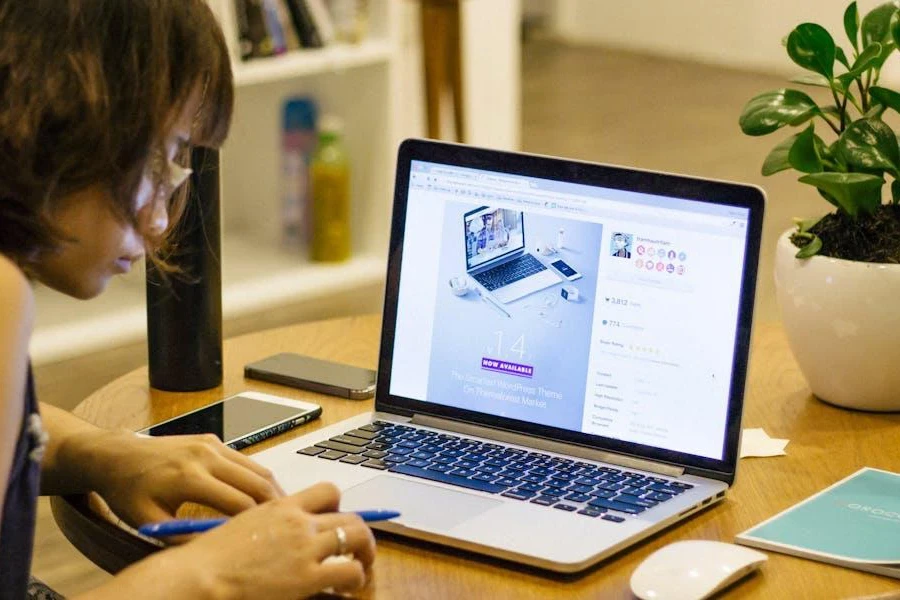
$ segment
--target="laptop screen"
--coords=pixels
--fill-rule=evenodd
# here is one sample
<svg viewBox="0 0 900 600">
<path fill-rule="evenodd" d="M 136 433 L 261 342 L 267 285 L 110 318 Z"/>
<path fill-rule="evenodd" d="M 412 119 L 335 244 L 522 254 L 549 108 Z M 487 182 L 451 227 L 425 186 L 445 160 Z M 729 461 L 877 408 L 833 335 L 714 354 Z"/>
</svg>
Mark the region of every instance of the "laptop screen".
<svg viewBox="0 0 900 600">
<path fill-rule="evenodd" d="M 523 217 L 522 211 L 496 207 L 482 207 L 466 213 L 463 218 L 467 267 L 471 269 L 498 260 L 525 248 Z"/>
<path fill-rule="evenodd" d="M 749 208 L 417 160 L 410 162 L 389 385 L 390 395 L 442 406 L 718 461 L 724 460 L 733 381 L 735 358 L 748 232 Z M 513 301 L 501 302 L 466 270 L 525 244 L 524 224 L 528 225 L 527 251 L 556 276 L 550 284 Z M 465 291 L 450 285 L 453 280 L 466 282 Z"/>
</svg>

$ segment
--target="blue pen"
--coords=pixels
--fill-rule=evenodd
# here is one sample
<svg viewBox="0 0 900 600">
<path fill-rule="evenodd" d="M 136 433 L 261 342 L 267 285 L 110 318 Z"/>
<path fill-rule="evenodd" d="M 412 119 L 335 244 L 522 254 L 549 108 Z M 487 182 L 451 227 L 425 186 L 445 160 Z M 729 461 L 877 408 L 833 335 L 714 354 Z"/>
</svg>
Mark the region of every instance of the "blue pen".
<svg viewBox="0 0 900 600">
<path fill-rule="evenodd" d="M 138 533 L 151 537 L 165 537 L 203 532 L 216 527 L 226 522 L 228 518 L 216 518 L 212 519 L 196 519 L 176 520 L 144 525 L 138 529 Z M 366 522 L 370 522 L 394 519 L 400 516 L 400 512 L 388 510 L 365 510 L 354 512 Z"/>
</svg>

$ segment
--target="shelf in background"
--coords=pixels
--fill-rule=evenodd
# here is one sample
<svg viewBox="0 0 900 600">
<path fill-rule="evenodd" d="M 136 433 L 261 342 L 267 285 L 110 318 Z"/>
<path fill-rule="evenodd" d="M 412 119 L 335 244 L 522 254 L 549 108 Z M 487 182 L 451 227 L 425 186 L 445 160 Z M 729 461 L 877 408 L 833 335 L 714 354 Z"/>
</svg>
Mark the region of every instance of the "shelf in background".
<svg viewBox="0 0 900 600">
<path fill-rule="evenodd" d="M 347 262 L 338 264 L 312 263 L 300 256 L 266 245 L 258 240 L 228 232 L 225 238 L 223 264 L 223 319 L 230 319 L 295 303 L 320 300 L 378 283 L 385 278 L 386 262 L 384 256 L 359 255 Z M 98 298 L 85 302 L 72 299 L 42 287 L 36 289 L 38 322 L 31 342 L 31 357 L 35 365 L 50 363 L 85 353 L 137 341 L 146 335 L 145 289 L 142 276 L 130 275 L 110 282 L 108 290 Z"/>
<path fill-rule="evenodd" d="M 318 49 L 306 49 L 296 50 L 277 56 L 253 59 L 234 65 L 235 85 L 240 86 L 247 86 L 290 79 L 299 77 L 340 71 L 345 69 L 388 62 L 392 51 L 391 44 L 385 39 L 369 39 L 356 44 L 337 44 Z"/>
</svg>

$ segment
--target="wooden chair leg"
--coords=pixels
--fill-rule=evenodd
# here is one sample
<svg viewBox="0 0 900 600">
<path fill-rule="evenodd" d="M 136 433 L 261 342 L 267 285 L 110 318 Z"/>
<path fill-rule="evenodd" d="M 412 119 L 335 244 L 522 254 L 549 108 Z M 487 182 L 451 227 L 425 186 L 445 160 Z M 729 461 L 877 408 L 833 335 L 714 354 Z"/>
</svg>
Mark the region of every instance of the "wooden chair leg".
<svg viewBox="0 0 900 600">
<path fill-rule="evenodd" d="M 460 7 L 459 2 L 452 2 L 452 7 L 448 9 L 448 13 L 452 12 L 452 15 L 448 14 L 448 55 L 450 80 L 454 109 L 454 115 L 457 140 L 462 143 L 466 143 L 466 133 L 464 113 L 464 97 L 461 36 L 462 25 Z"/>
<path fill-rule="evenodd" d="M 434 139 L 440 139 L 441 133 L 440 111 L 442 95 L 446 78 L 446 66 L 447 62 L 444 29 L 445 25 L 443 10 L 440 2 L 432 0 L 422 0 L 421 7 L 421 31 L 423 47 L 423 59 L 426 105 L 427 129 L 427 137 Z"/>
<path fill-rule="evenodd" d="M 460 9 L 458 0 L 421 0 L 421 23 L 426 104 L 427 134 L 429 138 L 437 139 L 441 138 L 441 105 L 444 92 L 449 88 L 453 100 L 454 110 L 454 123 L 458 140 L 464 141 L 465 133 L 465 122 L 463 114 L 462 63 L 461 50 L 460 19 Z"/>
</svg>

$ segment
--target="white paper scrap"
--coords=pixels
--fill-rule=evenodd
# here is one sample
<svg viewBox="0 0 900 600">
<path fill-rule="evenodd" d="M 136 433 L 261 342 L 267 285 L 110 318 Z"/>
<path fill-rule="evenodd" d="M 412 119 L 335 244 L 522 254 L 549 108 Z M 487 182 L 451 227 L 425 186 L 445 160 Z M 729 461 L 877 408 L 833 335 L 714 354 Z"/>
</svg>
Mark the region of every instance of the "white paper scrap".
<svg viewBox="0 0 900 600">
<path fill-rule="evenodd" d="M 740 458 L 751 457 L 768 457 L 773 456 L 786 455 L 785 448 L 789 441 L 788 439 L 777 439 L 769 437 L 767 433 L 761 428 L 748 428 L 743 430 L 740 451 Z"/>
</svg>

